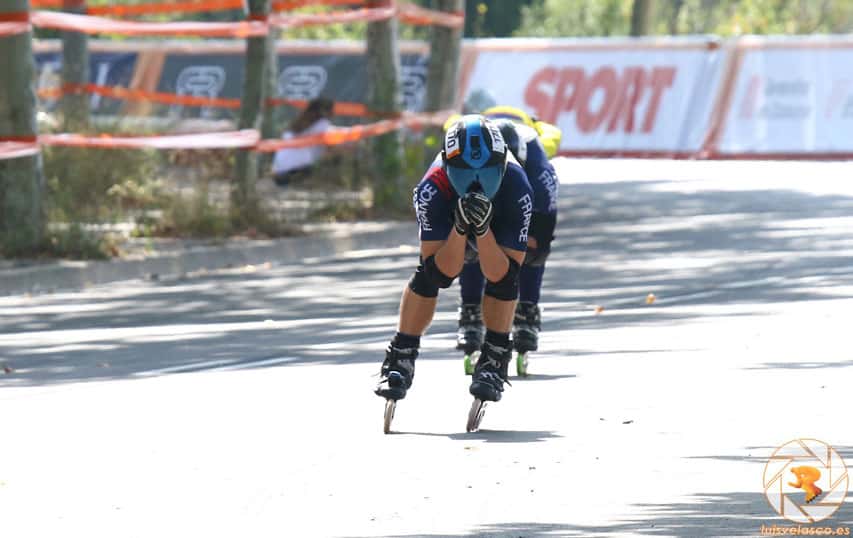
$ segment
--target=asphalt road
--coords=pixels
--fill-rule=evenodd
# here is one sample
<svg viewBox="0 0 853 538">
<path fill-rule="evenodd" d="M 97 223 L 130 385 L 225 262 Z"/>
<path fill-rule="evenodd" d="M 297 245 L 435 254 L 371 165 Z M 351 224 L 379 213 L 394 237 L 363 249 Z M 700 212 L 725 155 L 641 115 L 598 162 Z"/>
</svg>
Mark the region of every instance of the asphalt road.
<svg viewBox="0 0 853 538">
<path fill-rule="evenodd" d="M 853 305 L 853 163 L 721 163 L 562 160 L 561 220 L 543 291 L 543 335 L 528 378 L 513 381 L 502 402 L 489 407 L 479 433 L 464 433 L 470 398 L 460 356 L 453 350 L 457 288 L 443 294 L 435 321 L 424 341 L 413 390 L 398 406 L 393 435 L 382 435 L 383 402 L 372 393 L 384 348 L 395 327 L 399 295 L 417 260 L 415 237 L 403 244 L 393 238 L 342 254 L 271 260 L 266 264 L 145 281 L 116 283 L 71 293 L 0 298 L 0 530 L 2 537 L 330 536 L 757 536 L 762 525 L 795 525 L 776 514 L 765 494 L 765 467 L 776 448 L 794 439 L 818 439 L 853 465 L 851 312 Z M 853 505 L 848 501 L 817 527 L 853 527 Z"/>
</svg>

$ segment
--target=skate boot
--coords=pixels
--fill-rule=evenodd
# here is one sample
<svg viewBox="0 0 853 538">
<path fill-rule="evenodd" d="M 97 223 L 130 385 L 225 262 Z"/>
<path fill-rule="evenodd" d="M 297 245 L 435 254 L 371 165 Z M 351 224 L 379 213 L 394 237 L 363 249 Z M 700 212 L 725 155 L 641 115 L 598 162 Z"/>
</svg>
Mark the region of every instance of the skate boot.
<svg viewBox="0 0 853 538">
<path fill-rule="evenodd" d="M 459 315 L 457 339 L 457 350 L 462 350 L 466 355 L 470 355 L 482 347 L 485 330 L 482 318 L 481 306 L 478 304 L 462 304 L 459 308 Z"/>
<path fill-rule="evenodd" d="M 405 398 L 407 390 L 411 387 L 415 371 L 415 361 L 419 351 L 415 348 L 398 348 L 390 344 L 386 352 L 386 356 L 381 368 L 381 378 L 375 392 L 378 396 L 395 401 Z"/>
<path fill-rule="evenodd" d="M 491 401 L 495 402 L 500 401 L 504 382 L 508 383 L 508 365 L 511 359 L 511 349 L 507 347 L 502 347 L 487 341 L 483 345 L 481 355 L 475 367 L 469 391 L 476 399 L 483 401 Z"/>
<path fill-rule="evenodd" d="M 529 302 L 518 302 L 515 313 L 513 325 L 513 333 L 512 337 L 514 349 L 520 354 L 524 354 L 538 349 L 538 336 L 541 326 L 541 317 L 540 310 L 537 304 Z"/>
</svg>

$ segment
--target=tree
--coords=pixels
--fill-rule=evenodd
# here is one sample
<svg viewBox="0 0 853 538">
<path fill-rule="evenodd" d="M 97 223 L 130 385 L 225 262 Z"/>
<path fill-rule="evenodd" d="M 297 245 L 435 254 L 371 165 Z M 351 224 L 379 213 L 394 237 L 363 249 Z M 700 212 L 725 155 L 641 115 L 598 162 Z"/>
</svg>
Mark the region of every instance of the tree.
<svg viewBox="0 0 853 538">
<path fill-rule="evenodd" d="M 66 93 L 62 96 L 61 103 L 63 122 L 63 130 L 67 132 L 77 132 L 88 127 L 89 123 L 89 103 L 86 92 L 81 91 L 82 86 L 89 82 L 89 65 L 88 36 L 82 32 L 64 31 L 60 33 L 62 38 L 62 78 L 63 86 L 76 88 L 75 91 Z M 86 14 L 86 3 L 81 0 L 63 0 L 63 9 L 69 13 Z"/>
<path fill-rule="evenodd" d="M 367 105 L 369 110 L 382 116 L 395 116 L 401 112 L 400 86 L 400 57 L 397 41 L 397 18 L 392 18 L 368 23 L 367 29 Z M 371 139 L 372 169 L 376 177 L 374 181 L 374 204 L 377 209 L 393 213 L 401 212 L 409 207 L 409 186 L 403 173 L 403 149 L 400 132 L 395 131 Z M 380 0 L 375 4 L 379 7 L 391 5 L 391 0 Z"/>
<path fill-rule="evenodd" d="M 427 82 L 426 105 L 426 111 L 433 112 L 452 108 L 455 102 L 458 84 L 459 61 L 461 48 L 462 29 L 434 25 L 431 30 L 430 51 Z M 461 12 L 464 4 L 464 0 L 437 0 L 436 9 L 447 12 Z M 440 140 L 442 129 L 438 126 L 427 130 L 427 140 Z M 435 154 L 431 152 L 426 157 L 431 160 Z"/>
<path fill-rule="evenodd" d="M 522 22 L 521 15 L 523 7 L 531 5 L 534 0 L 517 0 L 513 1 L 501 0 L 476 0 L 465 2 L 465 26 L 464 35 L 470 37 L 510 37 Z M 439 0 L 438 5 L 442 5 Z"/>
<path fill-rule="evenodd" d="M 271 33 L 265 36 L 247 38 L 246 51 L 246 67 L 243 84 L 243 89 L 239 121 L 238 125 L 240 129 L 260 129 L 263 120 L 262 111 L 270 87 L 271 67 L 272 61 L 269 57 L 274 49 L 273 36 Z M 232 184 L 230 200 L 232 224 L 238 228 L 255 224 L 260 216 L 260 202 L 256 191 L 259 163 L 258 154 L 250 149 L 242 149 L 237 152 L 235 166 L 236 178 Z M 270 14 L 271 0 L 248 0 L 249 15 L 255 18 L 264 18 Z"/>
<path fill-rule="evenodd" d="M 42 200 L 44 187 L 40 155 L 0 161 L 0 250 L 5 255 L 31 252 L 37 249 L 43 241 L 45 220 Z M 37 133 L 35 109 L 34 72 L 31 31 L 10 36 L 0 37 L 0 85 L 0 139 L 35 140 Z M 28 9 L 28 0 L 6 0 L 0 6 L 0 14 L 26 13 Z"/>
<path fill-rule="evenodd" d="M 633 4 L 631 16 L 631 22 L 630 35 L 635 37 L 650 34 L 652 19 L 652 8 L 653 10 L 652 0 L 633 0 Z"/>
</svg>

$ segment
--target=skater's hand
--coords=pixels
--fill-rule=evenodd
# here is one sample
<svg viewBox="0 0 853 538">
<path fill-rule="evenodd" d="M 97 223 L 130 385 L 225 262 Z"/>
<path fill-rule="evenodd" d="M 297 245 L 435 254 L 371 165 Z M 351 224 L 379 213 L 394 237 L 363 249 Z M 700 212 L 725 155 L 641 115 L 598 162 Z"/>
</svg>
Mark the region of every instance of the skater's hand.
<svg viewBox="0 0 853 538">
<path fill-rule="evenodd" d="M 462 200 L 462 204 L 464 216 L 478 237 L 482 236 L 489 230 L 493 212 L 493 206 L 491 201 L 485 194 L 475 191 L 467 194 Z"/>
<path fill-rule="evenodd" d="M 458 234 L 465 236 L 468 232 L 471 223 L 466 216 L 463 207 L 463 198 L 459 197 L 454 210 L 454 226 Z"/>
</svg>

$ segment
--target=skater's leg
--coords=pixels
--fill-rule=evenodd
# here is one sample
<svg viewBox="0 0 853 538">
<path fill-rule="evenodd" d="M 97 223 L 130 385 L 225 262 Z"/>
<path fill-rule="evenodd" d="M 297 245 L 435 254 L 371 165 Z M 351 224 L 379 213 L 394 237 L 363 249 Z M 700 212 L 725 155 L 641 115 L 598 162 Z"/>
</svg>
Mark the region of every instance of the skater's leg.
<svg viewBox="0 0 853 538">
<path fill-rule="evenodd" d="M 458 311 L 457 349 L 462 350 L 467 354 L 471 354 L 482 346 L 484 331 L 481 309 L 481 303 L 485 281 L 478 260 L 474 256 L 473 261 L 465 263 L 459 278 L 460 286 L 461 304 Z"/>
<path fill-rule="evenodd" d="M 483 298 L 483 318 L 485 326 L 487 330 L 499 333 L 509 333 L 511 328 L 515 309 L 515 300 L 511 301 L 501 300 L 486 294 Z"/>
<path fill-rule="evenodd" d="M 465 263 L 459 277 L 461 301 L 464 304 L 479 304 L 482 298 L 485 282 L 485 278 L 479 265 L 479 261 L 474 261 Z"/>
<path fill-rule="evenodd" d="M 398 323 L 398 331 L 403 333 L 420 336 L 424 333 L 431 322 L 433 318 L 437 303 L 437 297 L 425 297 L 416 293 L 408 287 L 403 292 L 400 305 L 400 315 Z"/>
<path fill-rule="evenodd" d="M 513 347 L 520 353 L 538 350 L 538 337 L 541 326 L 541 314 L 538 304 L 540 299 L 542 282 L 545 268 L 545 262 L 549 254 L 548 250 L 540 247 L 536 238 L 530 237 L 528 244 L 528 250 L 519 273 L 519 299 L 516 309 L 513 324 Z"/>
<path fill-rule="evenodd" d="M 480 356 L 476 365 L 469 391 L 476 398 L 483 401 L 500 401 L 503 385 L 508 379 L 507 368 L 511 358 L 510 332 L 514 316 L 517 291 L 517 281 L 511 285 L 492 283 L 487 287 L 483 299 L 483 318 L 486 329 L 485 337 Z"/>
<path fill-rule="evenodd" d="M 523 264 L 520 270 L 519 293 L 519 301 L 538 304 L 540 299 L 542 282 L 544 274 L 545 268 L 544 264 L 540 266 L 534 266 Z"/>
</svg>

